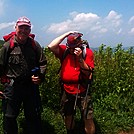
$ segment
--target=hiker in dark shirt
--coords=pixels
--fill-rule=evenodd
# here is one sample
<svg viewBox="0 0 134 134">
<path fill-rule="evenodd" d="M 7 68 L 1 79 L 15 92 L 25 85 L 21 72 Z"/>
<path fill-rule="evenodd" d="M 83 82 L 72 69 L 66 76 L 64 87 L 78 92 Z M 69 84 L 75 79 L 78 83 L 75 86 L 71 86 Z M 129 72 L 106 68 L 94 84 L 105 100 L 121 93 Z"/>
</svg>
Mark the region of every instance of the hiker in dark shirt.
<svg viewBox="0 0 134 134">
<path fill-rule="evenodd" d="M 30 20 L 26 17 L 20 17 L 17 21 L 15 27 L 15 32 L 11 32 L 10 34 L 3 37 L 5 41 L 4 45 L 3 46 L 0 51 L 0 72 L 1 84 L 2 82 L 4 88 L 3 95 L 3 111 L 4 115 L 3 119 L 4 119 L 3 123 L 4 129 L 4 134 L 18 134 L 18 127 L 17 122 L 16 120 L 19 114 L 21 107 L 23 107 L 26 121 L 26 130 L 28 134 L 42 134 L 41 119 L 41 110 L 42 110 L 40 97 L 39 90 L 39 84 L 44 81 L 45 76 L 46 66 L 47 62 L 42 48 L 38 42 L 34 40 L 34 35 L 30 34 L 31 30 L 31 24 Z"/>
</svg>

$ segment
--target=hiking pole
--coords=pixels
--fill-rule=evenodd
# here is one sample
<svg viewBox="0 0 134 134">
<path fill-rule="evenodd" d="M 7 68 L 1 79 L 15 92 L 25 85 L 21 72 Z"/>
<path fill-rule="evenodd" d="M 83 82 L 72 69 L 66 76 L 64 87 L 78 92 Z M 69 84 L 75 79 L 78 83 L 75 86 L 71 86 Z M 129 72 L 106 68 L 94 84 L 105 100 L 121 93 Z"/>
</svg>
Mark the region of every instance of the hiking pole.
<svg viewBox="0 0 134 134">
<path fill-rule="evenodd" d="M 75 96 L 75 100 L 73 109 L 73 113 L 70 126 L 70 131 L 72 128 L 74 117 L 74 112 L 76 109 L 77 102 L 78 98 L 78 91 L 80 88 L 80 84 L 78 84 L 78 88 L 77 92 Z"/>
<path fill-rule="evenodd" d="M 38 98 L 36 94 L 37 92 L 38 85 L 33 83 L 33 88 L 35 91 L 34 90 L 35 94 L 34 92 L 35 98 L 36 111 L 38 111 Z M 39 69 L 40 68 L 36 67 L 35 68 L 31 70 L 33 76 L 34 75 L 36 77 L 37 77 L 39 73 Z"/>
<path fill-rule="evenodd" d="M 37 128 L 39 132 L 37 133 L 42 134 L 43 132 L 43 130 L 41 120 L 41 112 L 42 108 L 41 103 L 41 99 L 39 93 L 40 95 L 39 90 L 39 84 L 33 82 L 33 88 L 34 92 L 33 90 L 34 94 L 33 92 L 34 98 L 34 102 L 36 114 L 36 119 L 37 119 L 35 123 L 36 127 Z M 38 67 L 36 67 L 31 70 L 33 76 L 38 78 L 40 73 L 40 68 Z"/>
<path fill-rule="evenodd" d="M 83 111 L 85 107 L 85 106 L 87 102 L 86 103 L 88 93 L 90 86 L 90 84 L 88 82 L 86 93 L 84 102 L 83 107 Z"/>
<path fill-rule="evenodd" d="M 85 107 L 85 106 L 87 102 L 86 103 L 88 93 L 90 88 L 91 81 L 93 76 L 92 72 L 90 76 L 89 76 L 87 88 L 86 92 L 85 99 L 83 106 L 83 111 Z"/>
<path fill-rule="evenodd" d="M 74 109 L 75 111 L 76 108 L 78 96 L 78 91 L 80 87 L 80 84 L 78 84 L 78 88 L 77 93 L 75 98 Z"/>
</svg>

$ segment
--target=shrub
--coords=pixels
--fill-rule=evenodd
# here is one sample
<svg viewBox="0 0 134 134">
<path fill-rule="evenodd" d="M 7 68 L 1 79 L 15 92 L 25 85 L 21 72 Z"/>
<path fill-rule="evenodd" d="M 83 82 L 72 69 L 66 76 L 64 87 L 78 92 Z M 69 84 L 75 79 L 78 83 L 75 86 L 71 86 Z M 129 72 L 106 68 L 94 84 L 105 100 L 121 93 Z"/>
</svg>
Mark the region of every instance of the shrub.
<svg viewBox="0 0 134 134">
<path fill-rule="evenodd" d="M 94 107 L 94 118 L 96 126 L 96 134 L 116 134 L 120 131 L 128 131 L 134 127 L 134 91 L 133 93 L 134 85 L 134 55 L 132 47 L 127 50 L 122 49 L 122 44 L 118 44 L 116 48 L 106 47 L 103 43 L 99 48 L 99 50 L 94 51 L 95 57 L 95 64 L 94 81 L 92 85 L 92 95 Z M 40 86 L 43 108 L 42 118 L 44 126 L 44 131 L 47 130 L 49 134 L 65 134 L 66 132 L 63 120 L 59 113 L 60 107 L 60 93 L 59 78 L 58 71 L 60 67 L 59 60 L 55 58 L 55 56 L 46 47 L 44 50 L 48 61 L 46 79 L 44 83 Z M 20 123 L 20 133 L 23 132 L 23 119 L 24 117 L 22 112 L 18 119 Z M 79 114 L 78 112 L 76 119 L 79 120 Z M 1 121 L 1 125 L 2 121 L 2 117 L 0 115 Z M 0 128 L 2 133 L 2 126 Z"/>
</svg>

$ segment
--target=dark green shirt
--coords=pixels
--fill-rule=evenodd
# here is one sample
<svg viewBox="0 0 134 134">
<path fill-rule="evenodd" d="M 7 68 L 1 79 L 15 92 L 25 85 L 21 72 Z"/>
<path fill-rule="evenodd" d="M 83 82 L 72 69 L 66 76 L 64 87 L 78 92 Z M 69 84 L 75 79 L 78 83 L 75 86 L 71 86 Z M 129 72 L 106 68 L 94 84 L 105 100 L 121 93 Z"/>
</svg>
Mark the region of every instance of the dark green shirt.
<svg viewBox="0 0 134 134">
<path fill-rule="evenodd" d="M 25 44 L 19 44 L 14 38 L 14 44 L 13 48 L 10 48 L 10 41 L 5 42 L 5 43 L 1 49 L 0 50 L 0 76 L 5 75 L 12 78 L 16 78 L 22 76 L 28 77 L 30 76 L 31 78 L 31 70 L 36 67 L 39 67 L 40 71 L 39 77 L 40 76 L 42 80 L 44 79 L 45 75 L 47 61 L 45 56 L 43 52 L 43 50 L 39 43 L 36 41 L 34 41 L 34 46 L 33 46 L 31 37 L 30 39 L 29 37 L 27 41 Z"/>
</svg>

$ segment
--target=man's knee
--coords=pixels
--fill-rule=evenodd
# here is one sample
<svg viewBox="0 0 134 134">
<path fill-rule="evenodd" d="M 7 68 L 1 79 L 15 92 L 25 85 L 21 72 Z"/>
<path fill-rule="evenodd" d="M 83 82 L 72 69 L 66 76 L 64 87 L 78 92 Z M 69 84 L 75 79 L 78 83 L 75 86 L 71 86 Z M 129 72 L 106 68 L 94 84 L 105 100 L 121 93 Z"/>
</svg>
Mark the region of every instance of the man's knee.
<svg viewBox="0 0 134 134">
<path fill-rule="evenodd" d="M 66 116 L 65 119 L 65 124 L 67 129 L 69 129 L 69 130 L 74 128 L 74 120 L 72 115 L 68 116 Z"/>
<path fill-rule="evenodd" d="M 85 122 L 85 128 L 86 134 L 95 134 L 95 125 L 93 119 L 93 118 L 89 119 L 86 119 Z"/>
</svg>

